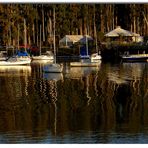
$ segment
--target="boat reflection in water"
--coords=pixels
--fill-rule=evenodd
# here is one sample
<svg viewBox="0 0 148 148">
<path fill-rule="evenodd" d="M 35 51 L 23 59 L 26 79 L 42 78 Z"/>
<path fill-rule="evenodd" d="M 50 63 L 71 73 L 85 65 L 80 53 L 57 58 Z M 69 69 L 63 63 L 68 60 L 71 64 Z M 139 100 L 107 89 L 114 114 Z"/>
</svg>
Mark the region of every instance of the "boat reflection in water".
<svg viewBox="0 0 148 148">
<path fill-rule="evenodd" d="M 71 62 L 70 65 L 72 67 L 97 67 L 101 64 L 101 60 L 94 60 L 86 59 L 82 59 L 78 62 Z"/>
<path fill-rule="evenodd" d="M 29 66 L 23 66 L 19 65 L 21 66 L 0 66 L 0 76 L 4 75 L 5 76 L 9 75 L 10 76 L 25 75 L 23 76 L 27 75 L 31 75 L 31 66 L 27 65 Z"/>
<path fill-rule="evenodd" d="M 53 63 L 53 60 L 33 60 L 31 63 L 31 65 L 38 65 L 42 66 L 50 63 Z"/>
<path fill-rule="evenodd" d="M 47 80 L 51 80 L 56 81 L 62 80 L 63 82 L 63 74 L 61 73 L 43 73 L 43 78 Z"/>
<path fill-rule="evenodd" d="M 66 78 L 71 80 L 73 82 L 71 82 L 72 84 L 77 83 L 78 83 L 79 87 L 82 89 L 81 92 L 82 93 L 83 93 L 84 100 L 86 100 L 86 104 L 89 105 L 92 99 L 93 98 L 98 96 L 98 92 L 97 87 L 98 87 L 97 85 L 98 73 L 100 70 L 101 66 L 101 62 L 97 64 L 99 65 L 97 66 L 88 67 L 86 66 L 70 67 L 69 71 L 67 71 L 67 73 L 65 75 Z M 77 90 L 77 89 L 78 88 L 74 89 Z M 73 92 L 70 93 L 72 93 L 73 95 Z M 92 89 L 93 87 L 93 91 Z M 77 93 L 79 93 L 78 91 Z M 92 95 L 93 93 L 93 97 Z M 75 97 L 75 94 L 74 95 Z M 76 93 L 75 91 L 74 94 L 75 92 Z"/>
<path fill-rule="evenodd" d="M 48 59 L 46 60 L 32 60 L 32 62 L 30 63 L 35 64 L 40 64 L 38 63 L 42 64 L 51 63 L 55 60 L 49 59 L 51 60 Z"/>
<path fill-rule="evenodd" d="M 143 63 L 124 63 L 122 64 L 118 67 L 109 67 L 108 72 L 108 77 L 110 81 L 113 81 L 118 84 L 128 83 L 133 80 L 135 81 L 140 79 L 142 74 L 142 71 L 144 67 L 142 64 Z"/>
<path fill-rule="evenodd" d="M 48 103 L 50 107 L 50 111 L 52 112 L 52 123 L 51 121 L 53 132 L 52 130 L 53 135 L 56 135 L 57 131 L 57 117 L 58 111 L 57 113 L 58 107 L 57 108 L 58 95 L 59 95 L 57 90 L 58 88 L 57 83 L 60 81 L 61 84 L 64 80 L 63 78 L 63 74 L 61 73 L 47 73 L 43 72 L 43 83 L 46 85 L 44 85 L 45 87 L 43 91 L 42 92 L 44 100 L 46 100 L 46 103 Z"/>
<path fill-rule="evenodd" d="M 125 76 L 130 78 L 131 79 L 140 79 L 142 75 L 142 71 L 143 71 L 145 67 L 145 63 L 123 63 L 122 65 L 124 73 Z"/>
<path fill-rule="evenodd" d="M 139 118 L 136 115 L 136 109 L 138 110 L 137 106 L 142 109 L 143 107 L 141 108 L 140 105 L 143 105 L 143 100 L 147 98 L 148 97 L 147 84 L 147 77 L 148 73 L 147 68 L 147 64 L 145 63 L 122 63 L 120 64 L 114 65 L 110 65 L 110 64 L 106 66 L 107 77 L 108 79 L 108 84 L 109 88 L 107 90 L 111 92 L 108 98 L 106 96 L 106 99 L 108 99 L 112 102 L 114 98 L 115 103 L 112 103 L 115 105 L 116 109 L 116 119 L 117 123 L 121 123 L 123 124 L 124 122 L 128 123 L 128 121 L 131 122 L 129 126 L 133 125 L 132 129 L 134 126 L 138 126 L 134 123 L 131 123 L 135 120 L 138 120 L 135 118 Z M 134 131 L 136 129 L 135 127 Z"/>
<path fill-rule="evenodd" d="M 100 65 L 99 65 L 95 67 L 70 67 L 69 71 L 67 71 L 67 73 L 65 75 L 66 78 L 77 79 L 87 76 L 92 73 L 97 73 L 100 69 Z"/>
</svg>

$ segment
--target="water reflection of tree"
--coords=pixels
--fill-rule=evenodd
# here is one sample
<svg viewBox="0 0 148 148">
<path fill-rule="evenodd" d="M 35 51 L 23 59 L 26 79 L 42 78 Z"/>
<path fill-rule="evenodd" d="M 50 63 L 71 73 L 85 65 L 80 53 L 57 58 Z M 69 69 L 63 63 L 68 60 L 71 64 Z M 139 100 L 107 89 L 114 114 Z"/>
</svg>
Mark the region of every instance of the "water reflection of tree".
<svg viewBox="0 0 148 148">
<path fill-rule="evenodd" d="M 1 95 L 0 104 L 0 112 L 1 118 L 0 123 L 0 131 L 10 131 L 21 130 L 23 122 L 22 124 L 21 122 L 23 117 L 19 116 L 20 113 L 20 115 L 22 114 L 24 109 L 27 107 L 28 99 L 28 86 L 29 78 L 28 74 L 24 75 L 24 73 L 21 73 L 22 71 L 19 73 L 11 73 L 10 75 L 10 72 L 6 73 L 5 76 L 1 76 L 0 79 L 0 97 Z M 6 75 L 9 74 L 9 76 Z"/>
<path fill-rule="evenodd" d="M 121 65 L 120 69 L 118 69 L 114 71 L 114 67 L 107 65 L 113 70 L 108 72 L 114 72 L 115 72 L 120 74 L 120 77 L 125 78 L 123 79 L 128 78 L 128 83 L 119 84 L 115 81 L 111 81 L 105 80 L 105 75 L 104 77 L 100 83 L 100 84 L 102 88 L 102 96 L 104 93 L 103 99 L 108 100 L 107 102 L 102 102 L 102 109 L 105 113 L 109 112 L 109 117 L 114 117 L 114 126 L 116 127 L 120 127 L 116 125 L 126 125 L 127 128 L 123 130 L 127 130 L 131 132 L 136 132 L 140 130 L 141 123 L 144 121 L 140 120 L 144 118 L 147 119 L 144 116 L 144 110 L 145 102 L 142 101 L 146 93 L 147 89 L 147 72 L 146 67 L 138 67 L 140 68 L 139 70 L 137 66 L 133 65 L 129 65 L 134 67 L 129 67 L 130 69 L 126 69 Z M 104 105 L 109 105 L 109 103 L 111 108 L 104 108 Z M 109 119 L 111 124 L 111 120 L 108 118 L 107 114 L 104 114 L 104 119 L 106 116 L 108 121 Z M 139 73 L 134 73 L 138 70 L 138 71 L 142 71 L 142 72 L 140 76 Z M 103 70 L 108 71 L 108 68 L 109 67 L 104 67 L 102 68 L 107 68 Z M 121 128 L 117 128 L 117 131 L 122 129 Z M 133 70 L 133 73 L 129 73 L 130 71 L 132 72 Z M 126 77 L 128 73 L 129 77 Z M 136 69 L 131 69 L 135 67 Z M 107 85 L 104 84 L 108 83 L 107 84 Z M 108 94 L 108 96 L 105 95 Z M 121 81 L 124 82 L 126 81 Z"/>
<path fill-rule="evenodd" d="M 146 98 L 147 84 L 147 74 L 146 69 L 143 71 L 141 79 L 135 79 L 135 77 L 128 79 L 128 83 L 118 83 L 109 80 L 107 75 L 109 68 L 113 68 L 109 65 L 105 65 L 98 73 L 97 76 L 92 73 L 88 76 L 83 77 L 80 79 L 65 79 L 63 83 L 58 83 L 57 91 L 59 95 L 57 96 L 58 100 L 56 101 L 57 109 L 57 129 L 57 135 L 63 135 L 69 132 L 76 132 L 80 130 L 90 131 L 95 130 L 111 133 L 113 131 L 119 132 L 124 131 L 135 132 L 139 132 L 141 124 L 141 118 L 146 125 L 147 121 L 147 116 L 146 118 L 147 112 L 146 110 L 147 104 L 145 99 L 142 103 L 142 98 Z M 47 89 L 48 91 L 39 95 L 47 94 L 43 98 L 44 102 L 46 97 L 47 96 L 50 107 L 52 103 L 51 95 L 49 92 L 51 84 L 46 84 Z M 120 77 L 125 75 L 125 70 L 120 66 Z M 49 111 L 50 117 L 55 113 L 52 106 Z M 87 90 L 91 99 L 91 101 L 87 98 L 86 91 Z M 107 140 L 107 135 L 104 135 L 104 140 L 108 141 Z M 87 89 L 87 83 L 89 83 L 89 92 Z M 89 106 L 88 104 L 88 100 L 89 100 Z M 52 123 L 50 118 L 50 123 Z M 125 126 L 127 128 L 122 128 Z M 43 90 L 40 92 L 44 92 Z"/>
<path fill-rule="evenodd" d="M 48 109 L 48 121 L 46 121 L 46 127 L 50 127 L 49 128 L 54 135 L 56 135 L 57 113 L 57 83 L 59 83 L 54 80 L 45 80 L 41 79 L 38 83 L 39 84 L 35 86 L 38 87 L 35 89 L 39 90 L 38 95 L 40 96 L 39 98 L 41 102 L 41 104 L 44 103 L 47 108 L 45 109 Z"/>
<path fill-rule="evenodd" d="M 46 80 L 41 77 L 41 74 L 30 78 L 25 79 L 22 77 L 16 79 L 12 78 L 0 78 L 0 84 L 5 86 L 4 87 L 0 87 L 1 97 L 0 103 L 2 104 L 0 108 L 1 119 L 0 126 L 0 131 L 21 130 L 25 133 L 30 133 L 30 137 L 35 137 L 39 140 L 46 139 L 49 135 L 51 139 L 55 136 L 62 136 L 72 132 L 72 134 L 82 131 L 89 133 L 89 131 L 98 131 L 103 134 L 96 136 L 96 141 L 99 141 L 100 136 L 106 143 L 109 139 L 109 137 L 112 132 L 121 133 L 127 132 L 132 133 L 137 133 L 147 127 L 148 121 L 147 117 L 148 113 L 147 109 L 148 105 L 147 96 L 148 98 L 148 83 L 148 77 L 147 66 L 145 65 L 141 72 L 141 76 L 137 75 L 138 77 L 129 77 L 127 83 L 124 83 L 126 81 L 120 81 L 123 83 L 118 83 L 119 81 L 114 81 L 108 77 L 108 73 L 117 74 L 117 78 L 127 78 L 126 68 L 121 65 L 117 66 L 104 64 L 98 73 L 92 73 L 87 76 L 84 76 L 80 79 L 64 79 L 64 82 L 60 81 Z M 18 93 L 21 99 L 15 102 L 15 93 L 25 89 L 25 83 L 26 79 L 28 80 L 27 87 L 28 94 L 24 92 Z M 86 90 L 91 98 L 92 99 L 87 98 Z M 28 100 L 28 105 L 25 101 L 24 98 Z M 5 92 L 9 95 L 5 98 Z M 7 81 L 11 82 L 8 85 Z M 131 70 L 131 75 L 133 70 Z"/>
</svg>

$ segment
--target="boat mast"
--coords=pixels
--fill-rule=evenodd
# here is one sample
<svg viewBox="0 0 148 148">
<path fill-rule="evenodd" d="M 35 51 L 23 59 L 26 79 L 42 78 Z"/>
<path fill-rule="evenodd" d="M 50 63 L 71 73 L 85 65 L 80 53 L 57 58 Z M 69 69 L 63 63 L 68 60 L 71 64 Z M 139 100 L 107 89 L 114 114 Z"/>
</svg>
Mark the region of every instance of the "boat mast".
<svg viewBox="0 0 148 148">
<path fill-rule="evenodd" d="M 54 8 L 53 16 L 54 14 L 53 19 L 54 17 L 54 35 L 53 33 L 54 37 L 53 39 L 54 43 L 54 58 L 55 56 L 54 61 L 56 64 L 56 51 L 55 38 L 55 7 Z"/>
</svg>

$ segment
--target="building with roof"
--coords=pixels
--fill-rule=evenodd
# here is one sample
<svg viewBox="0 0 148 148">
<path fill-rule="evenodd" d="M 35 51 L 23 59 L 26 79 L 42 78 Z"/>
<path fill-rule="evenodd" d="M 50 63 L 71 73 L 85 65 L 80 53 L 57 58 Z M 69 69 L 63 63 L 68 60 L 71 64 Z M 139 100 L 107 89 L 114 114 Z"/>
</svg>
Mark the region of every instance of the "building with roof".
<svg viewBox="0 0 148 148">
<path fill-rule="evenodd" d="M 141 36 L 140 35 L 140 34 L 135 33 L 121 28 L 120 26 L 117 26 L 115 29 L 105 34 L 105 37 L 110 38 L 110 40 L 114 41 L 115 40 L 120 40 L 122 37 L 123 41 L 132 42 L 142 42 L 143 41 Z"/>
<path fill-rule="evenodd" d="M 62 46 L 71 46 L 76 43 L 85 44 L 86 44 L 86 41 L 90 41 L 91 40 L 92 42 L 93 38 L 91 36 L 87 35 L 66 35 L 59 41 L 59 45 Z"/>
</svg>

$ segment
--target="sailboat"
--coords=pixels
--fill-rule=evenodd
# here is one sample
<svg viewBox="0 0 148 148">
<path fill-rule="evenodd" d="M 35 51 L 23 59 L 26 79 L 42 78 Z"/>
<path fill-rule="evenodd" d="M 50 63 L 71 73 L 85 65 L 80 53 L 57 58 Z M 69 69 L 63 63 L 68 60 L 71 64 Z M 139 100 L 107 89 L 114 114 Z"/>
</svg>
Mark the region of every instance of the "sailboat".
<svg viewBox="0 0 148 148">
<path fill-rule="evenodd" d="M 96 39 L 96 53 L 91 54 L 91 58 L 90 56 L 91 62 L 96 62 L 94 61 L 98 62 L 97 61 L 102 59 L 102 58 L 99 52 L 98 51 L 97 40 L 97 36 Z"/>
<path fill-rule="evenodd" d="M 86 35 L 85 38 L 86 42 L 85 40 L 86 44 L 86 55 L 81 55 L 80 58 L 81 58 L 80 62 L 71 62 L 70 65 L 72 67 L 95 67 L 100 65 L 100 62 L 93 61 L 92 59 L 92 62 L 88 53 L 88 35 Z M 83 38 L 82 37 L 81 42 L 85 42 L 83 40 L 85 39 Z"/>
<path fill-rule="evenodd" d="M 43 55 L 42 53 L 41 55 L 41 25 L 40 27 L 40 49 L 39 47 L 40 51 L 40 55 L 38 56 L 33 56 L 32 59 L 35 60 L 54 60 L 54 58 L 53 53 L 49 51 L 47 52 L 45 52 L 47 53 Z"/>
<path fill-rule="evenodd" d="M 63 70 L 63 65 L 56 63 L 56 51 L 55 38 L 55 7 L 54 10 L 54 63 L 49 64 L 43 67 L 43 72 L 54 73 L 61 73 Z"/>
<path fill-rule="evenodd" d="M 19 42 L 19 23 L 18 26 L 18 49 L 17 54 L 12 57 L 12 59 L 8 59 L 9 62 L 9 60 L 14 61 L 14 59 L 19 62 L 22 62 L 22 64 L 25 64 L 26 61 L 26 64 L 30 64 L 31 62 L 31 58 L 26 49 L 27 47 L 26 48 L 27 44 L 27 34 L 26 25 L 26 21 L 24 18 L 24 46 L 25 50 L 18 50 L 20 49 Z"/>
<path fill-rule="evenodd" d="M 24 18 L 24 31 L 25 29 L 24 39 L 25 47 L 25 51 L 18 51 L 18 53 L 17 54 L 12 56 L 13 57 L 9 57 L 6 61 L 0 61 L 0 66 L 8 66 L 23 65 L 27 65 L 31 63 L 31 59 L 27 52 L 26 51 L 26 41 L 27 43 L 26 34 L 26 22 Z M 18 28 L 18 50 L 19 48 L 19 26 Z"/>
<path fill-rule="evenodd" d="M 90 58 L 91 58 L 91 61 L 95 61 L 103 59 L 102 58 L 99 52 L 98 51 L 97 37 L 96 25 L 95 21 L 94 24 L 95 28 L 94 26 L 96 40 L 96 53 L 93 53 Z M 94 14 L 94 22 L 95 20 L 95 12 Z M 95 10 L 95 5 L 94 8 Z"/>
</svg>

